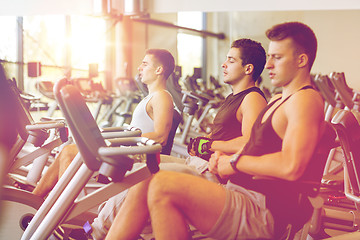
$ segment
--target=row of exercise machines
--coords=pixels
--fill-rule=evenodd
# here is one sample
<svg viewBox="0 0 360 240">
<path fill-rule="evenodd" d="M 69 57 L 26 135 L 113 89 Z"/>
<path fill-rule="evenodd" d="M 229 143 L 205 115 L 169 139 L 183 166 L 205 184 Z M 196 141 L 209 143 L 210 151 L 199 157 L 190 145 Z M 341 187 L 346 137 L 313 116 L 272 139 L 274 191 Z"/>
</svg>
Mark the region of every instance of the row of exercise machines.
<svg viewBox="0 0 360 240">
<path fill-rule="evenodd" d="M 82 229 L 85 220 L 91 222 L 96 215 L 92 209 L 112 196 L 121 191 L 126 189 L 149 176 L 158 170 L 158 160 L 157 156 L 161 149 L 160 145 L 149 139 L 139 137 L 142 131 L 131 126 L 123 127 L 112 127 L 100 129 L 89 109 L 83 94 L 78 87 L 66 79 L 59 80 L 54 86 L 54 97 L 65 118 L 53 120 L 48 117 L 42 118 L 40 122 L 34 122 L 23 95 L 17 88 L 14 79 L 9 80 L 5 77 L 1 78 L 3 90 L 11 94 L 2 95 L 0 101 L 7 102 L 10 106 L 11 112 L 3 112 L 0 116 L 12 116 L 18 120 L 7 127 L 14 128 L 15 140 L 10 148 L 1 152 L 2 156 L 1 162 L 5 164 L 1 176 L 6 176 L 5 181 L 6 185 L 2 189 L 0 239 L 47 239 L 51 234 L 64 235 L 60 237 L 66 239 L 73 229 Z M 44 169 L 55 152 L 59 152 L 68 142 L 68 133 L 76 142 L 82 157 L 78 155 L 54 189 L 45 200 L 40 198 L 25 190 L 14 187 L 12 183 L 30 185 L 36 185 Z M 143 167 L 132 173 L 128 173 L 135 160 L 127 156 L 135 154 L 146 154 L 146 161 Z M 111 184 L 100 184 L 93 181 L 92 176 L 96 171 L 112 180 Z M 208 101 L 205 97 L 194 94 L 183 94 L 197 101 Z"/>
<path fill-rule="evenodd" d="M 313 239 L 360 239 L 359 226 L 360 214 L 359 216 L 360 191 L 359 193 L 360 183 L 359 179 L 360 173 L 360 132 L 359 123 L 360 119 L 359 106 L 359 92 L 347 85 L 344 72 L 333 72 L 328 75 L 323 75 L 319 74 L 314 76 L 314 84 L 321 93 L 325 101 L 325 120 L 329 122 L 335 127 L 337 134 L 337 142 L 340 146 L 331 149 L 325 166 L 319 195 L 322 203 L 315 210 L 312 218 L 308 225 L 312 227 L 310 233 Z"/>
<path fill-rule="evenodd" d="M 23 130 L 17 130 L 17 141 L 9 151 L 0 151 L 2 162 L 6 162 L 5 173 L 24 177 L 30 173 L 39 177 L 53 148 L 59 148 L 67 142 L 67 131 L 68 127 L 80 151 L 81 157 L 78 155 L 54 189 L 45 200 L 37 197 L 29 192 L 6 185 L 2 190 L 2 202 L 0 232 L 0 239 L 46 239 L 55 232 L 59 233 L 60 225 L 62 230 L 61 237 L 68 237 L 72 229 L 82 229 L 83 223 L 95 217 L 94 212 L 89 211 L 118 192 L 128 188 L 147 177 L 158 170 L 156 155 L 162 150 L 158 144 L 148 139 L 138 137 L 141 133 L 138 129 L 125 127 L 105 129 L 100 130 L 81 93 L 76 87 L 68 83 L 67 79 L 62 79 L 55 84 L 54 95 L 66 120 L 50 121 L 35 123 L 31 120 L 31 115 L 23 104 L 15 84 L 8 81 L 9 90 L 13 93 L 12 99 L 1 99 L 1 101 L 15 101 L 14 108 L 24 122 L 18 126 L 12 126 Z M 317 81 L 325 77 L 319 75 L 314 78 L 314 82 L 323 95 L 327 103 L 326 112 L 332 111 L 332 116 L 329 120 L 336 131 L 341 145 L 336 147 L 330 152 L 325 169 L 322 184 L 318 182 L 306 183 L 311 185 L 313 196 L 320 194 L 325 203 L 317 205 L 314 215 L 301 231 L 295 236 L 301 239 L 321 239 L 332 234 L 325 235 L 328 229 L 335 228 L 341 232 L 342 239 L 352 239 L 346 233 L 356 234 L 358 228 L 357 209 L 360 193 L 358 174 L 360 155 L 358 145 L 360 141 L 360 127 L 356 117 L 356 109 L 351 110 L 346 108 L 340 94 L 343 89 L 347 89 L 348 95 L 352 94 L 353 108 L 356 104 L 357 98 L 354 89 L 350 93 L 348 86 L 343 83 L 341 90 L 327 82 L 329 89 L 323 90 L 319 87 Z M 89 185 L 95 172 L 99 172 L 113 180 L 108 184 L 97 184 L 90 193 L 80 194 Z M 141 169 L 131 173 L 127 173 L 135 161 L 129 155 L 143 153 L 147 155 L 147 161 Z M 340 203 L 336 197 L 332 198 L 332 205 L 327 200 L 335 185 L 335 193 L 343 192 L 346 199 Z M 39 157 L 43 157 L 42 166 L 38 167 L 33 164 L 29 171 L 22 168 Z M 36 146 L 36 150 L 29 153 L 22 153 L 24 157 L 18 157 L 24 146 L 31 143 Z M 325 222 L 330 218 L 340 221 L 330 225 Z M 333 99 L 325 97 L 325 91 L 332 92 Z M 342 172 L 342 178 L 332 178 L 331 176 L 339 176 L 338 172 Z M 342 183 L 332 185 L 334 179 Z M 343 213 L 343 218 L 337 217 L 339 212 Z M 332 165 L 341 166 L 337 171 Z M 336 74 L 326 77 L 331 81 L 331 76 L 340 76 Z M 353 220 L 349 228 L 349 219 Z M 37 173 L 32 173 L 35 168 Z M 338 110 L 335 115 L 334 109 Z M 343 202 L 349 205 L 344 206 Z M 286 238 L 291 239 L 292 235 Z"/>
</svg>

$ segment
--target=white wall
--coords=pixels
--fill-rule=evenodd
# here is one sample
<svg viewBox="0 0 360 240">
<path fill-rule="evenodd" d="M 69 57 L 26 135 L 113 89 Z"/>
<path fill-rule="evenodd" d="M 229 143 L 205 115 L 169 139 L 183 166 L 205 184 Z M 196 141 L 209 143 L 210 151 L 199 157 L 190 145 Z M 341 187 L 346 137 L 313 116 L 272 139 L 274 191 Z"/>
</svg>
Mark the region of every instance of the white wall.
<svg viewBox="0 0 360 240">
<path fill-rule="evenodd" d="M 171 29 L 139 22 L 132 21 L 127 17 L 117 25 L 116 34 L 116 68 L 114 74 L 115 77 L 134 77 L 138 72 L 137 68 L 141 63 L 146 49 L 153 48 L 164 48 L 170 51 L 176 59 L 177 55 L 177 33 L 176 29 Z M 172 23 L 176 23 L 177 15 L 173 13 L 171 14 L 153 14 L 152 18 Z"/>
<path fill-rule="evenodd" d="M 218 48 L 218 53 L 212 55 L 218 58 L 218 62 L 208 61 L 209 65 L 208 69 L 212 69 L 212 75 L 221 75 L 219 67 L 224 59 L 231 42 L 238 38 L 248 37 L 261 42 L 267 51 L 268 41 L 265 36 L 265 31 L 275 24 L 287 21 L 300 21 L 310 26 L 314 31 L 318 39 L 318 50 L 317 57 L 312 70 L 313 73 L 329 74 L 334 71 L 339 72 L 345 72 L 346 79 L 350 87 L 360 90 L 359 72 L 360 66 L 360 29 L 359 25 L 360 21 L 360 10 L 338 10 L 334 11 L 302 11 L 250 12 L 213 13 L 210 15 L 215 15 L 218 23 L 218 28 L 213 30 L 223 30 L 228 38 L 224 41 L 219 42 L 217 46 L 209 46 L 209 51 Z M 266 85 L 270 86 L 266 69 L 262 76 L 263 76 Z"/>
<path fill-rule="evenodd" d="M 299 1 L 289 0 L 254 0 L 250 1 L 246 0 L 146 0 L 149 5 L 149 11 L 160 13 L 166 12 L 191 11 L 217 12 L 222 11 L 268 11 L 291 10 L 316 10 L 323 9 L 321 10 L 338 9 L 360 9 L 360 1 L 356 0 L 303 0 Z"/>
<path fill-rule="evenodd" d="M 93 9 L 93 0 L 0 0 L 0 15 L 20 16 L 31 15 L 57 14 L 88 14 L 92 13 Z"/>
<path fill-rule="evenodd" d="M 313 72 L 327 74 L 334 71 L 345 73 L 346 80 L 350 87 L 360 90 L 360 24 L 360 11 L 354 11 L 327 11 L 305 12 L 304 17 L 304 22 L 311 24 L 318 38 L 318 54 L 314 65 Z"/>
</svg>

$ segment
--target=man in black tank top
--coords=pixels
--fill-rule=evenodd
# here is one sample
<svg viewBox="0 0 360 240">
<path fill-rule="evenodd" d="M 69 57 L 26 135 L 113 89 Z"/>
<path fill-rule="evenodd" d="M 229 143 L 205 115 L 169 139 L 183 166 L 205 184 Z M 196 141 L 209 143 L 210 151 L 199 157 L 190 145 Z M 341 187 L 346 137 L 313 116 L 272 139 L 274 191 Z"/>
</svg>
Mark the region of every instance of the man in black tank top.
<svg viewBox="0 0 360 240">
<path fill-rule="evenodd" d="M 266 60 L 266 54 L 261 44 L 249 39 L 238 39 L 233 42 L 230 49 L 227 54 L 225 62 L 222 65 L 224 82 L 232 87 L 232 93 L 228 95 L 218 111 L 211 127 L 211 133 L 205 138 L 197 138 L 190 143 L 188 149 L 189 155 L 198 156 L 207 160 L 214 151 L 220 151 L 232 154 L 239 150 L 237 146 L 242 145 L 248 141 L 252 125 L 260 112 L 266 105 L 266 99 L 263 93 L 255 84 L 263 70 Z"/>
<path fill-rule="evenodd" d="M 215 152 L 210 159 L 210 171 L 219 175 L 225 179 L 230 179 L 225 187 L 195 176 L 180 173 L 161 171 L 152 178 L 147 189 L 147 198 L 139 202 L 143 209 L 148 209 L 156 240 L 169 239 L 188 239 L 188 223 L 194 226 L 201 232 L 214 239 L 277 239 L 280 228 L 285 223 L 295 218 L 304 211 L 309 210 L 308 205 L 301 209 L 296 208 L 296 198 L 299 194 L 296 184 L 299 179 L 303 179 L 312 168 L 314 163 L 311 159 L 315 153 L 315 149 L 322 135 L 325 124 L 324 119 L 324 105 L 321 95 L 311 88 L 310 71 L 316 55 L 317 41 L 314 33 L 308 26 L 297 22 L 290 22 L 277 25 L 267 31 L 267 36 L 270 40 L 267 63 L 266 67 L 269 71 L 269 76 L 273 85 L 282 88 L 282 94 L 271 100 L 269 105 L 260 115 L 254 124 L 249 141 L 237 154 L 229 156 L 219 152 Z M 251 177 L 256 175 L 276 178 L 287 183 L 283 185 L 260 185 Z M 115 235 L 110 235 L 108 239 L 112 239 Z"/>
</svg>

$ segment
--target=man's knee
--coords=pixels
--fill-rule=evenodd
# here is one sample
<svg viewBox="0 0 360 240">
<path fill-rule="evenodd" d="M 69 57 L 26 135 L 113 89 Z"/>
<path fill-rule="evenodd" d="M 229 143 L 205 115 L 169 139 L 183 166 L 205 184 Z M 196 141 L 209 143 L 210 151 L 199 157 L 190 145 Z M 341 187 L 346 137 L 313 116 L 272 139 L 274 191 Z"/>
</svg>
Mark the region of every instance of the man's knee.
<svg viewBox="0 0 360 240">
<path fill-rule="evenodd" d="M 78 152 L 78 150 L 75 144 L 72 144 L 65 146 L 62 150 L 58 158 L 58 161 L 64 163 L 70 163 L 74 157 L 75 157 Z"/>
<path fill-rule="evenodd" d="M 159 204 L 159 202 L 170 201 L 172 201 L 172 198 L 177 189 L 175 186 L 177 181 L 178 173 L 174 172 L 166 171 L 160 171 L 156 174 L 155 174 L 151 181 L 150 181 L 148 193 L 148 201 L 149 207 L 153 204 Z"/>
</svg>

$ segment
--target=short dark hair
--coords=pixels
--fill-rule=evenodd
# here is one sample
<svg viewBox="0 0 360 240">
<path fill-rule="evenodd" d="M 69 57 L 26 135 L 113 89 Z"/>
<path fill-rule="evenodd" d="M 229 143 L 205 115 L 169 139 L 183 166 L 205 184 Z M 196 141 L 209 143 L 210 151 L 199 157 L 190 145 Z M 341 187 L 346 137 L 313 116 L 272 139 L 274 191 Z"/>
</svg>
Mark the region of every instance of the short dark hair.
<svg viewBox="0 0 360 240">
<path fill-rule="evenodd" d="M 302 23 L 298 22 L 285 22 L 287 23 L 278 24 L 274 26 L 266 31 L 266 35 L 270 41 L 278 41 L 282 40 L 286 38 L 291 38 L 294 42 L 296 46 L 296 50 L 297 54 L 304 53 L 308 55 L 309 61 L 309 71 L 314 63 L 316 57 L 317 47 L 317 40 L 315 35 L 312 29 L 308 26 Z"/>
<path fill-rule="evenodd" d="M 164 70 L 164 75 L 166 79 L 174 72 L 175 65 L 175 61 L 173 56 L 172 55 L 168 50 L 162 49 L 149 49 L 144 53 L 147 55 L 153 55 L 157 60 L 163 66 Z"/>
<path fill-rule="evenodd" d="M 231 48 L 238 48 L 241 50 L 241 54 L 240 58 L 242 59 L 242 65 L 244 66 L 247 64 L 252 64 L 254 68 L 252 76 L 253 80 L 255 81 L 258 79 L 262 72 L 264 68 L 266 61 L 266 53 L 264 49 L 260 43 L 250 39 L 244 38 L 236 40 L 231 44 Z"/>
</svg>

